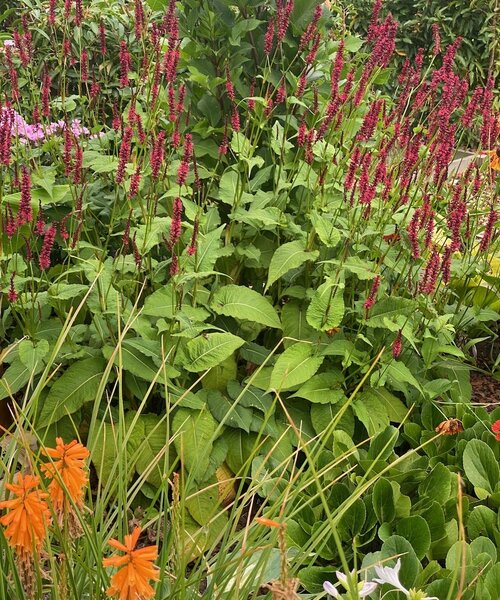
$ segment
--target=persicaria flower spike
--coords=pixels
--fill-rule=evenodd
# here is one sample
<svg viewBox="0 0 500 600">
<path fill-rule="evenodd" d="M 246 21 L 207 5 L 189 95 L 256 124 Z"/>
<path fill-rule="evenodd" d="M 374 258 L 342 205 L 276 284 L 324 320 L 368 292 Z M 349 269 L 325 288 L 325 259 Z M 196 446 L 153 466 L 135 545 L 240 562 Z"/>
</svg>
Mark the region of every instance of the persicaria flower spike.
<svg viewBox="0 0 500 600">
<path fill-rule="evenodd" d="M 42 270 L 45 270 L 49 268 L 51 264 L 51 260 L 50 256 L 55 239 L 56 233 L 56 228 L 52 223 L 49 227 L 45 233 L 43 242 L 42 247 L 39 258 L 39 265 Z"/>
<path fill-rule="evenodd" d="M 370 291 L 368 298 L 364 301 L 364 307 L 367 312 L 372 308 L 375 303 L 377 292 L 380 284 L 381 278 L 378 274 L 374 279 Z"/>
<path fill-rule="evenodd" d="M 181 234 L 182 226 L 182 215 L 183 205 L 181 200 L 178 196 L 174 201 L 173 208 L 173 214 L 171 223 L 169 240 L 168 244 L 171 249 L 177 242 Z"/>
<path fill-rule="evenodd" d="M 159 569 L 153 564 L 157 557 L 157 546 L 148 546 L 136 549 L 141 531 L 140 527 L 136 527 L 131 534 L 125 536 L 124 545 L 114 538 L 109 541 L 109 545 L 123 553 L 125 555 L 108 558 L 103 560 L 103 567 L 120 567 L 120 570 L 111 578 L 111 585 L 106 592 L 108 596 L 118 598 L 122 600 L 151 600 L 156 593 L 148 581 L 159 579 Z"/>
</svg>

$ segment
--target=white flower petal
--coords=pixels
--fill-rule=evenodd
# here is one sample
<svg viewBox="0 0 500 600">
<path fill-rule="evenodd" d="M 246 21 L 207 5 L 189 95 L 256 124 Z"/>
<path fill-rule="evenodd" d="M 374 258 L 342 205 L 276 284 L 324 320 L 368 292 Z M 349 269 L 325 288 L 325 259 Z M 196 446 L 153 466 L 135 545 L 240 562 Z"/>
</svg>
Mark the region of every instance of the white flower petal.
<svg viewBox="0 0 500 600">
<path fill-rule="evenodd" d="M 378 578 L 374 578 L 374 581 L 380 584 L 387 584 L 391 585 L 408 596 L 409 592 L 401 583 L 399 580 L 399 573 L 401 566 L 401 562 L 399 558 L 394 568 L 388 567 L 383 567 L 375 566 L 375 570 Z"/>
<path fill-rule="evenodd" d="M 326 580 L 323 584 L 323 588 L 325 592 L 326 592 L 335 598 L 339 598 L 341 597 L 335 586 L 330 582 Z"/>
<path fill-rule="evenodd" d="M 363 586 L 361 590 L 359 592 L 359 597 L 362 598 L 368 596 L 375 591 L 377 587 L 377 583 L 373 581 L 371 582 L 366 581 Z"/>
<path fill-rule="evenodd" d="M 335 571 L 337 572 L 335 573 L 339 581 L 345 586 L 347 585 L 347 576 L 343 573 L 339 571 Z"/>
</svg>

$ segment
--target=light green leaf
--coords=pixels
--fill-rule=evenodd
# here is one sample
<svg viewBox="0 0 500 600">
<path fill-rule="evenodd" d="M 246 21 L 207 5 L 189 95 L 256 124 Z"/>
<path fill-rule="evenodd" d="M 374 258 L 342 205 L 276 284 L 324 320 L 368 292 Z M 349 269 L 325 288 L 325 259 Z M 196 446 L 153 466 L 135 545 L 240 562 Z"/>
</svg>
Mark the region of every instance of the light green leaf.
<svg viewBox="0 0 500 600">
<path fill-rule="evenodd" d="M 18 347 L 19 358 L 25 367 L 27 367 L 30 373 L 34 371 L 38 365 L 42 363 L 43 358 L 49 353 L 49 341 L 41 339 L 35 346 L 31 341 L 27 340 L 21 341 Z"/>
<path fill-rule="evenodd" d="M 300 266 L 307 261 L 316 259 L 318 255 L 318 251 L 306 252 L 304 243 L 300 241 L 296 240 L 284 244 L 277 248 L 271 260 L 266 288 L 269 288 L 272 284 L 289 271 Z"/>
<path fill-rule="evenodd" d="M 185 505 L 193 519 L 202 526 L 208 524 L 221 507 L 218 501 L 218 486 L 211 486 L 207 489 L 205 489 L 191 492 L 188 498 L 186 498 Z"/>
<path fill-rule="evenodd" d="M 478 439 L 474 439 L 468 442 L 463 454 L 463 464 L 465 473 L 470 482 L 476 487 L 486 490 L 492 494 L 499 482 L 500 475 L 498 462 L 492 449 L 484 442 Z"/>
<path fill-rule="evenodd" d="M 334 404 L 346 398 L 340 386 L 342 379 L 341 374 L 333 372 L 326 372 L 324 373 L 316 374 L 300 387 L 298 391 L 291 396 L 296 397 L 304 398 L 313 403 L 326 404 Z"/>
<path fill-rule="evenodd" d="M 234 317 L 239 320 L 248 320 L 268 326 L 281 329 L 281 324 L 277 313 L 275 309 L 269 301 L 256 291 L 244 286 L 230 285 L 226 285 L 218 289 L 215 293 L 212 300 L 211 307 L 216 313 Z"/>
<path fill-rule="evenodd" d="M 324 356 L 314 356 L 315 349 L 313 345 L 299 342 L 286 349 L 278 358 L 272 372 L 270 384 L 270 388 L 278 390 L 286 390 L 291 389 L 310 379 L 317 371 L 320 367 L 324 359 Z"/>
<path fill-rule="evenodd" d="M 210 411 L 214 417 L 219 423 L 223 423 L 231 427 L 242 429 L 248 433 L 250 430 L 250 425 L 252 421 L 253 413 L 251 409 L 244 407 L 233 401 L 225 395 L 215 390 L 205 390 L 197 394 L 206 399 Z"/>
<path fill-rule="evenodd" d="M 310 216 L 312 224 L 319 238 L 323 244 L 329 248 L 335 247 L 340 242 L 340 233 L 335 225 L 335 221 L 332 215 L 324 216 L 326 215 L 321 215 L 316 211 L 312 211 Z"/>
<path fill-rule="evenodd" d="M 37 424 L 39 426 L 46 426 L 64 416 L 75 412 L 86 402 L 95 401 L 100 382 L 105 366 L 105 361 L 101 358 L 96 357 L 82 360 L 73 364 L 54 382 L 44 403 Z"/>
<path fill-rule="evenodd" d="M 20 391 L 29 381 L 32 374 L 30 370 L 19 360 L 15 360 L 5 371 L 2 378 L 0 380 L 0 400 L 10 397 Z M 36 365 L 35 375 L 43 369 L 43 364 L 39 361 Z"/>
<path fill-rule="evenodd" d="M 330 279 L 319 287 L 315 292 L 307 311 L 307 322 L 318 331 L 327 331 L 341 324 L 345 310 L 343 295 L 343 284 L 334 284 Z"/>
<path fill-rule="evenodd" d="M 219 197 L 223 202 L 232 206 L 237 198 L 238 189 L 239 185 L 239 174 L 235 171 L 231 169 L 225 172 L 222 176 L 220 180 L 219 187 Z"/>
<path fill-rule="evenodd" d="M 423 517 L 417 515 L 413 515 L 402 519 L 397 523 L 396 533 L 406 539 L 411 545 L 419 559 L 423 559 L 429 550 L 431 543 L 431 536 L 429 526 Z"/>
<path fill-rule="evenodd" d="M 174 443 L 177 453 L 186 469 L 199 481 L 203 481 L 209 465 L 211 449 L 213 445 L 215 432 L 217 428 L 217 423 L 209 411 L 199 411 L 183 408 L 177 410 L 172 421 L 172 429 L 174 436 Z"/>
<path fill-rule="evenodd" d="M 241 346 L 245 343 L 243 339 L 230 333 L 208 333 L 193 339 L 187 343 L 187 355 L 189 362 L 184 366 L 188 371 L 195 372 L 205 371 L 219 364 L 226 359 Z"/>
<path fill-rule="evenodd" d="M 388 426 L 390 421 L 386 407 L 382 400 L 368 390 L 357 395 L 352 405 L 355 414 L 365 427 L 370 436 L 374 435 Z"/>
</svg>

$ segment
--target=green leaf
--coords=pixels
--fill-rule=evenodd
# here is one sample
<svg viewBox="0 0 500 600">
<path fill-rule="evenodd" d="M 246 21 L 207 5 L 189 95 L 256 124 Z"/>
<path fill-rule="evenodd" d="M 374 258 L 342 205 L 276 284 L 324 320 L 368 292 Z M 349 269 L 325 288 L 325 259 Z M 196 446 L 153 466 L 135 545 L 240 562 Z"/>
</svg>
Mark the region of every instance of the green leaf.
<svg viewBox="0 0 500 600">
<path fill-rule="evenodd" d="M 397 525 L 396 532 L 410 543 L 418 558 L 422 560 L 429 550 L 431 543 L 431 536 L 429 527 L 425 519 L 418 515 L 414 515 L 409 517 L 401 519 Z"/>
<path fill-rule="evenodd" d="M 451 473 L 447 467 L 441 463 L 437 463 L 431 472 L 418 487 L 419 496 L 426 496 L 431 499 L 437 501 L 441 504 L 444 505 L 449 498 L 451 493 Z"/>
<path fill-rule="evenodd" d="M 327 248 L 333 248 L 340 242 L 340 232 L 336 227 L 333 215 L 326 215 L 328 216 L 321 215 L 316 211 L 312 211 L 310 216 L 312 224 L 320 240 Z"/>
<path fill-rule="evenodd" d="M 314 345 L 298 342 L 286 349 L 278 358 L 272 372 L 270 384 L 270 388 L 278 390 L 286 390 L 291 389 L 310 379 L 317 371 L 325 358 L 321 356 L 314 356 L 315 350 Z"/>
<path fill-rule="evenodd" d="M 277 248 L 271 260 L 268 275 L 268 279 L 266 289 L 286 273 L 292 269 L 297 268 L 307 261 L 316 259 L 318 255 L 318 251 L 308 252 L 305 251 L 305 244 L 300 241 L 296 240 L 284 244 Z"/>
<path fill-rule="evenodd" d="M 500 598 L 500 563 L 497 563 L 490 569 L 485 578 L 484 584 L 489 593 L 492 600 L 495 598 Z"/>
<path fill-rule="evenodd" d="M 72 201 L 72 197 L 70 193 L 70 186 L 66 184 L 59 185 L 54 185 L 50 194 L 44 189 L 31 189 L 31 201 L 32 207 L 37 211 L 40 202 L 42 206 L 53 204 L 64 204 Z M 9 203 L 14 206 L 18 205 L 20 203 L 21 195 L 20 191 L 15 193 L 6 195 L 2 197 L 2 204 Z"/>
<path fill-rule="evenodd" d="M 176 412 L 172 421 L 172 429 L 174 436 L 174 443 L 177 453 L 186 469 L 190 472 L 196 480 L 203 481 L 206 475 L 210 460 L 210 455 L 214 441 L 214 437 L 217 427 L 217 423 L 210 413 L 206 411 L 198 411 L 184 408 L 180 408 Z"/>
<path fill-rule="evenodd" d="M 177 310 L 176 294 L 172 285 L 166 285 L 161 288 L 146 298 L 142 314 L 155 317 L 162 317 L 166 319 L 172 319 Z"/>
<path fill-rule="evenodd" d="M 30 340 L 25 340 L 21 341 L 18 347 L 19 358 L 23 365 L 28 369 L 30 373 L 35 371 L 37 366 L 42 364 L 42 361 L 49 352 L 49 341 L 41 339 L 35 346 Z"/>
<path fill-rule="evenodd" d="M 309 325 L 319 331 L 327 331 L 340 325 L 344 315 L 345 309 L 343 295 L 343 285 L 339 284 L 334 284 L 330 279 L 319 287 L 315 292 L 307 311 L 307 321 Z"/>
<path fill-rule="evenodd" d="M 244 407 L 233 401 L 223 394 L 214 390 L 205 390 L 199 393 L 202 397 L 206 398 L 209 409 L 212 414 L 219 423 L 223 423 L 229 426 L 242 429 L 248 433 L 250 430 L 250 425 L 252 421 L 253 413 L 251 409 Z"/>
<path fill-rule="evenodd" d="M 137 418 L 136 427 L 140 433 L 140 438 L 137 445 L 138 453 L 134 456 L 135 460 L 135 467 L 138 474 L 142 475 L 147 472 L 146 481 L 156 487 L 160 487 L 164 479 L 164 466 L 166 459 L 163 452 L 169 452 L 169 437 L 167 423 L 165 419 L 161 419 L 155 414 L 142 414 Z M 174 458 L 170 452 L 169 461 L 171 467 Z"/>
<path fill-rule="evenodd" d="M 15 360 L 5 371 L 2 378 L 0 380 L 0 400 L 10 397 L 18 392 L 29 382 L 31 375 L 31 371 L 19 360 Z M 36 366 L 35 375 L 43 369 L 43 365 L 40 361 Z"/>
<path fill-rule="evenodd" d="M 467 443 L 463 456 L 463 463 L 465 474 L 474 487 L 485 489 L 491 494 L 495 491 L 495 489 L 498 484 L 500 475 L 498 462 L 492 449 L 482 440 L 474 439 Z"/>
<path fill-rule="evenodd" d="M 420 391 L 422 390 L 421 386 L 408 367 L 403 362 L 395 360 L 393 360 L 388 364 L 384 364 L 380 366 L 380 370 L 373 374 L 371 381 L 372 385 L 377 386 L 383 386 L 388 382 L 394 389 L 404 391 L 404 386 L 402 389 L 402 384 L 408 383 Z"/>
<path fill-rule="evenodd" d="M 48 291 L 50 297 L 55 299 L 62 300 L 74 299 L 86 292 L 89 288 L 89 285 L 75 284 L 69 284 L 61 283 L 59 284 L 54 284 L 50 287 Z"/>
<path fill-rule="evenodd" d="M 201 525 L 206 525 L 211 521 L 220 508 L 220 505 L 218 501 L 218 486 L 214 485 L 206 489 L 191 492 L 189 496 L 185 501 L 185 505 L 193 519 Z"/>
<path fill-rule="evenodd" d="M 357 395 L 352 405 L 354 412 L 358 419 L 362 422 L 370 436 L 377 434 L 388 426 L 390 421 L 386 407 L 379 397 L 374 394 L 368 389 Z"/>
<path fill-rule="evenodd" d="M 288 301 L 283 307 L 281 313 L 281 320 L 283 327 L 283 337 L 288 337 L 293 339 L 291 340 L 285 340 L 285 345 L 293 343 L 292 340 L 314 341 L 318 339 L 318 334 L 316 330 L 311 327 L 307 322 L 306 316 L 307 308 L 306 304 L 293 301 Z"/>
<path fill-rule="evenodd" d="M 238 190 L 239 184 L 239 175 L 235 170 L 230 169 L 223 174 L 220 180 L 219 187 L 219 196 L 220 200 L 229 205 L 233 206 L 237 197 Z"/>
<path fill-rule="evenodd" d="M 398 556 L 401 560 L 400 582 L 408 589 L 412 587 L 421 567 L 418 559 L 410 543 L 404 538 L 398 535 L 393 535 L 386 540 L 382 546 L 381 555 L 381 559 L 390 559 L 395 562 Z M 384 561 L 384 566 L 390 566 L 390 560 Z"/>
<path fill-rule="evenodd" d="M 225 360 L 235 352 L 240 347 L 245 343 L 243 339 L 230 333 L 208 333 L 193 339 L 187 343 L 187 354 L 189 361 L 185 366 L 186 370 L 193 372 L 198 372 L 207 370 L 219 364 Z"/>
<path fill-rule="evenodd" d="M 393 521 L 395 517 L 395 509 L 393 489 L 391 484 L 386 478 L 380 478 L 375 484 L 373 489 L 372 500 L 373 507 L 379 523 L 389 523 Z"/>
<path fill-rule="evenodd" d="M 306 399 L 313 403 L 326 404 L 334 404 L 345 399 L 345 395 L 341 387 L 342 376 L 334 372 L 325 372 L 313 376 L 290 397 L 298 397 Z"/>
<path fill-rule="evenodd" d="M 37 422 L 37 426 L 46 426 L 66 415 L 74 413 L 86 402 L 95 401 L 99 386 L 106 364 L 102 358 L 96 357 L 82 360 L 69 366 L 67 370 L 54 382 L 44 403 Z"/>
<path fill-rule="evenodd" d="M 107 485 L 112 476 L 116 476 L 118 472 L 117 461 L 117 457 L 119 453 L 123 453 L 124 449 L 120 447 L 118 439 L 118 431 L 116 426 L 98 421 L 96 424 L 96 433 L 91 446 L 92 450 L 92 461 L 95 465 L 97 476 L 102 485 Z M 127 483 L 131 481 L 134 471 L 129 463 L 127 473 L 120 473 Z"/>
<path fill-rule="evenodd" d="M 400 297 L 388 297 L 376 302 L 370 312 L 370 317 L 366 322 L 367 327 L 373 327 L 386 328 L 387 326 L 385 320 L 395 321 L 402 316 L 409 316 L 416 309 L 417 305 L 415 301 Z"/>
<path fill-rule="evenodd" d="M 215 293 L 210 306 L 216 313 L 234 317 L 239 320 L 248 320 L 268 326 L 281 329 L 281 324 L 276 310 L 269 301 L 256 291 L 244 286 L 230 285 L 220 287 Z"/>
</svg>

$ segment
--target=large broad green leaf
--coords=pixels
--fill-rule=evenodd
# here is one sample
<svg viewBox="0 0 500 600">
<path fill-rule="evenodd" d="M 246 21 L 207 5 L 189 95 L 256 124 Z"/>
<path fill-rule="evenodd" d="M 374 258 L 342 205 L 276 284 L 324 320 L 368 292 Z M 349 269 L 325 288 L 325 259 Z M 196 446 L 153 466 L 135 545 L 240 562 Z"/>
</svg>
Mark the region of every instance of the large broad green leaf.
<svg viewBox="0 0 500 600">
<path fill-rule="evenodd" d="M 202 525 L 208 524 L 214 516 L 220 509 L 220 504 L 218 500 L 218 485 L 213 485 L 205 489 L 199 490 L 191 492 L 188 498 L 186 498 L 185 505 L 189 512 L 196 522 Z"/>
<path fill-rule="evenodd" d="M 219 423 L 223 423 L 229 426 L 242 429 L 248 433 L 250 430 L 253 414 L 252 410 L 236 403 L 225 395 L 215 390 L 204 390 L 198 394 L 205 398 L 211 413 Z"/>
<path fill-rule="evenodd" d="M 292 340 L 314 341 L 318 339 L 319 333 L 307 323 L 306 316 L 306 311 L 307 307 L 304 303 L 300 303 L 296 301 L 288 301 L 283 307 L 281 313 L 281 320 L 283 327 L 283 337 L 293 338 L 290 340 L 285 340 L 285 345 L 293 342 Z"/>
<path fill-rule="evenodd" d="M 136 442 L 133 457 L 136 470 L 139 475 L 145 475 L 146 481 L 159 488 L 164 479 L 165 449 L 168 454 L 169 443 L 169 439 L 167 423 L 165 419 L 160 419 L 156 414 L 143 414 L 138 417 L 134 429 L 135 429 L 133 438 Z M 173 464 L 171 453 L 169 465 Z"/>
<path fill-rule="evenodd" d="M 118 438 L 118 433 L 116 425 L 98 422 L 95 437 L 92 446 L 92 450 L 91 459 L 95 466 L 98 478 L 102 485 L 106 485 L 111 480 L 118 475 L 117 455 L 128 450 L 121 447 Z M 129 463 L 127 473 L 120 473 L 127 484 L 132 478 L 134 470 Z"/>
<path fill-rule="evenodd" d="M 384 542 L 381 551 L 381 559 L 396 560 L 394 557 L 400 557 L 401 562 L 400 579 L 401 583 L 408 589 L 412 587 L 421 567 L 420 563 L 410 543 L 404 537 L 397 535 L 393 535 Z M 385 566 L 391 566 L 390 562 L 384 561 Z"/>
<path fill-rule="evenodd" d="M 463 464 L 465 473 L 470 482 L 477 488 L 483 489 L 492 494 L 498 485 L 500 476 L 498 462 L 492 449 L 482 440 L 474 439 L 468 442 L 463 454 Z"/>
<path fill-rule="evenodd" d="M 167 285 L 162 287 L 146 298 L 142 314 L 155 317 L 162 317 L 166 319 L 172 319 L 175 313 L 181 309 L 177 306 L 177 300 L 175 291 L 172 285 Z"/>
<path fill-rule="evenodd" d="M 419 390 L 422 390 L 421 386 L 410 370 L 402 361 L 392 360 L 390 363 L 381 365 L 380 370 L 374 373 L 371 379 L 372 385 L 382 387 L 388 382 L 394 389 L 404 391 L 406 382 Z"/>
<path fill-rule="evenodd" d="M 341 388 L 342 376 L 334 372 L 325 372 L 313 376 L 300 387 L 298 391 L 294 393 L 292 397 L 304 398 L 313 403 L 325 404 L 329 403 L 334 404 L 345 398 L 344 392 Z"/>
<path fill-rule="evenodd" d="M 399 520 L 396 528 L 397 534 L 406 539 L 411 545 L 419 559 L 422 559 L 426 555 L 430 548 L 431 542 L 431 536 L 429 526 L 423 517 L 415 515 Z"/>
<path fill-rule="evenodd" d="M 432 500 L 438 501 L 440 504 L 444 505 L 450 496 L 451 490 L 451 473 L 447 467 L 441 463 L 437 463 L 431 472 L 421 484 L 418 489 L 419 497 L 426 496 Z"/>
<path fill-rule="evenodd" d="M 35 346 L 31 341 L 27 340 L 21 341 L 18 347 L 19 358 L 23 365 L 27 367 L 30 373 L 35 372 L 38 365 L 42 363 L 42 359 L 49 353 L 49 341 L 41 339 Z"/>
<path fill-rule="evenodd" d="M 237 198 L 239 181 L 239 176 L 237 172 L 231 169 L 225 172 L 222 176 L 219 185 L 219 197 L 223 202 L 232 206 Z"/>
<path fill-rule="evenodd" d="M 343 295 L 343 285 L 335 284 L 329 279 L 317 289 L 312 299 L 307 312 L 307 322 L 318 331 L 327 331 L 340 325 L 344 315 L 345 309 Z"/>
<path fill-rule="evenodd" d="M 218 424 L 209 411 L 200 411 L 183 408 L 177 410 L 172 421 L 172 429 L 174 436 L 174 443 L 177 453 L 186 469 L 199 481 L 203 481 L 206 475 L 210 460 L 210 455 L 214 441 L 214 435 Z"/>
<path fill-rule="evenodd" d="M 96 396 L 106 363 L 102 358 L 96 357 L 82 360 L 71 365 L 55 382 L 51 388 L 42 408 L 37 424 L 39 426 L 46 426 L 51 422 L 56 421 L 63 416 L 77 411 L 84 403 L 96 400 Z"/>
<path fill-rule="evenodd" d="M 212 300 L 211 307 L 217 314 L 221 314 L 233 317 L 237 319 L 249 320 L 258 323 L 271 327 L 277 328 L 281 328 L 281 324 L 276 310 L 269 301 L 256 291 L 244 286 L 230 285 L 226 285 L 218 289 L 215 293 Z"/>
<path fill-rule="evenodd" d="M 380 478 L 375 484 L 373 489 L 372 500 L 373 508 L 376 516 L 380 524 L 393 522 L 395 515 L 395 508 L 393 488 L 390 482 L 384 478 Z"/>
<path fill-rule="evenodd" d="M 305 252 L 305 243 L 298 240 L 286 243 L 277 248 L 271 260 L 266 288 L 269 288 L 272 284 L 289 271 L 300 266 L 307 261 L 316 259 L 318 255 L 318 251 L 309 252 Z"/>
<path fill-rule="evenodd" d="M 314 345 L 299 342 L 286 349 L 278 358 L 272 372 L 270 383 L 270 388 L 278 390 L 286 390 L 294 388 L 308 380 L 315 374 L 320 367 L 324 359 L 324 356 L 314 356 L 315 350 Z"/>
<path fill-rule="evenodd" d="M 187 358 L 189 362 L 184 366 L 188 371 L 195 372 L 199 372 L 207 370 L 221 363 L 234 353 L 233 352 L 245 343 L 243 339 L 230 333 L 208 333 L 193 339 L 187 343 Z"/>
<path fill-rule="evenodd" d="M 388 426 L 390 421 L 387 409 L 382 400 L 374 394 L 369 389 L 357 395 L 352 405 L 354 412 L 358 419 L 362 422 L 370 436 L 374 435 Z"/>
<path fill-rule="evenodd" d="M 330 248 L 336 247 L 340 240 L 340 233 L 335 224 L 335 221 L 332 215 L 327 216 L 320 215 L 315 211 L 311 211 L 311 221 L 318 236 L 323 244 Z"/>
<path fill-rule="evenodd" d="M 34 209 L 38 209 L 39 203 L 43 206 L 53 204 L 64 204 L 73 200 L 70 191 L 70 186 L 66 184 L 59 185 L 54 185 L 50 195 L 46 189 L 31 189 L 31 204 Z M 20 191 L 15 193 L 3 196 L 2 201 L 4 205 L 8 203 L 16 207 L 20 202 L 21 195 Z"/>
<path fill-rule="evenodd" d="M 366 323 L 367 326 L 374 327 L 387 328 L 386 318 L 389 321 L 397 320 L 400 316 L 408 316 L 415 310 L 417 303 L 413 300 L 400 297 L 388 297 L 376 302 L 372 309 L 370 311 L 369 318 Z"/>
<path fill-rule="evenodd" d="M 32 374 L 31 369 L 24 365 L 21 360 L 15 360 L 5 371 L 2 378 L 0 380 L 0 401 L 14 395 L 24 387 L 29 381 Z M 43 369 L 43 365 L 41 362 L 37 362 L 34 373 L 35 375 Z"/>
</svg>

